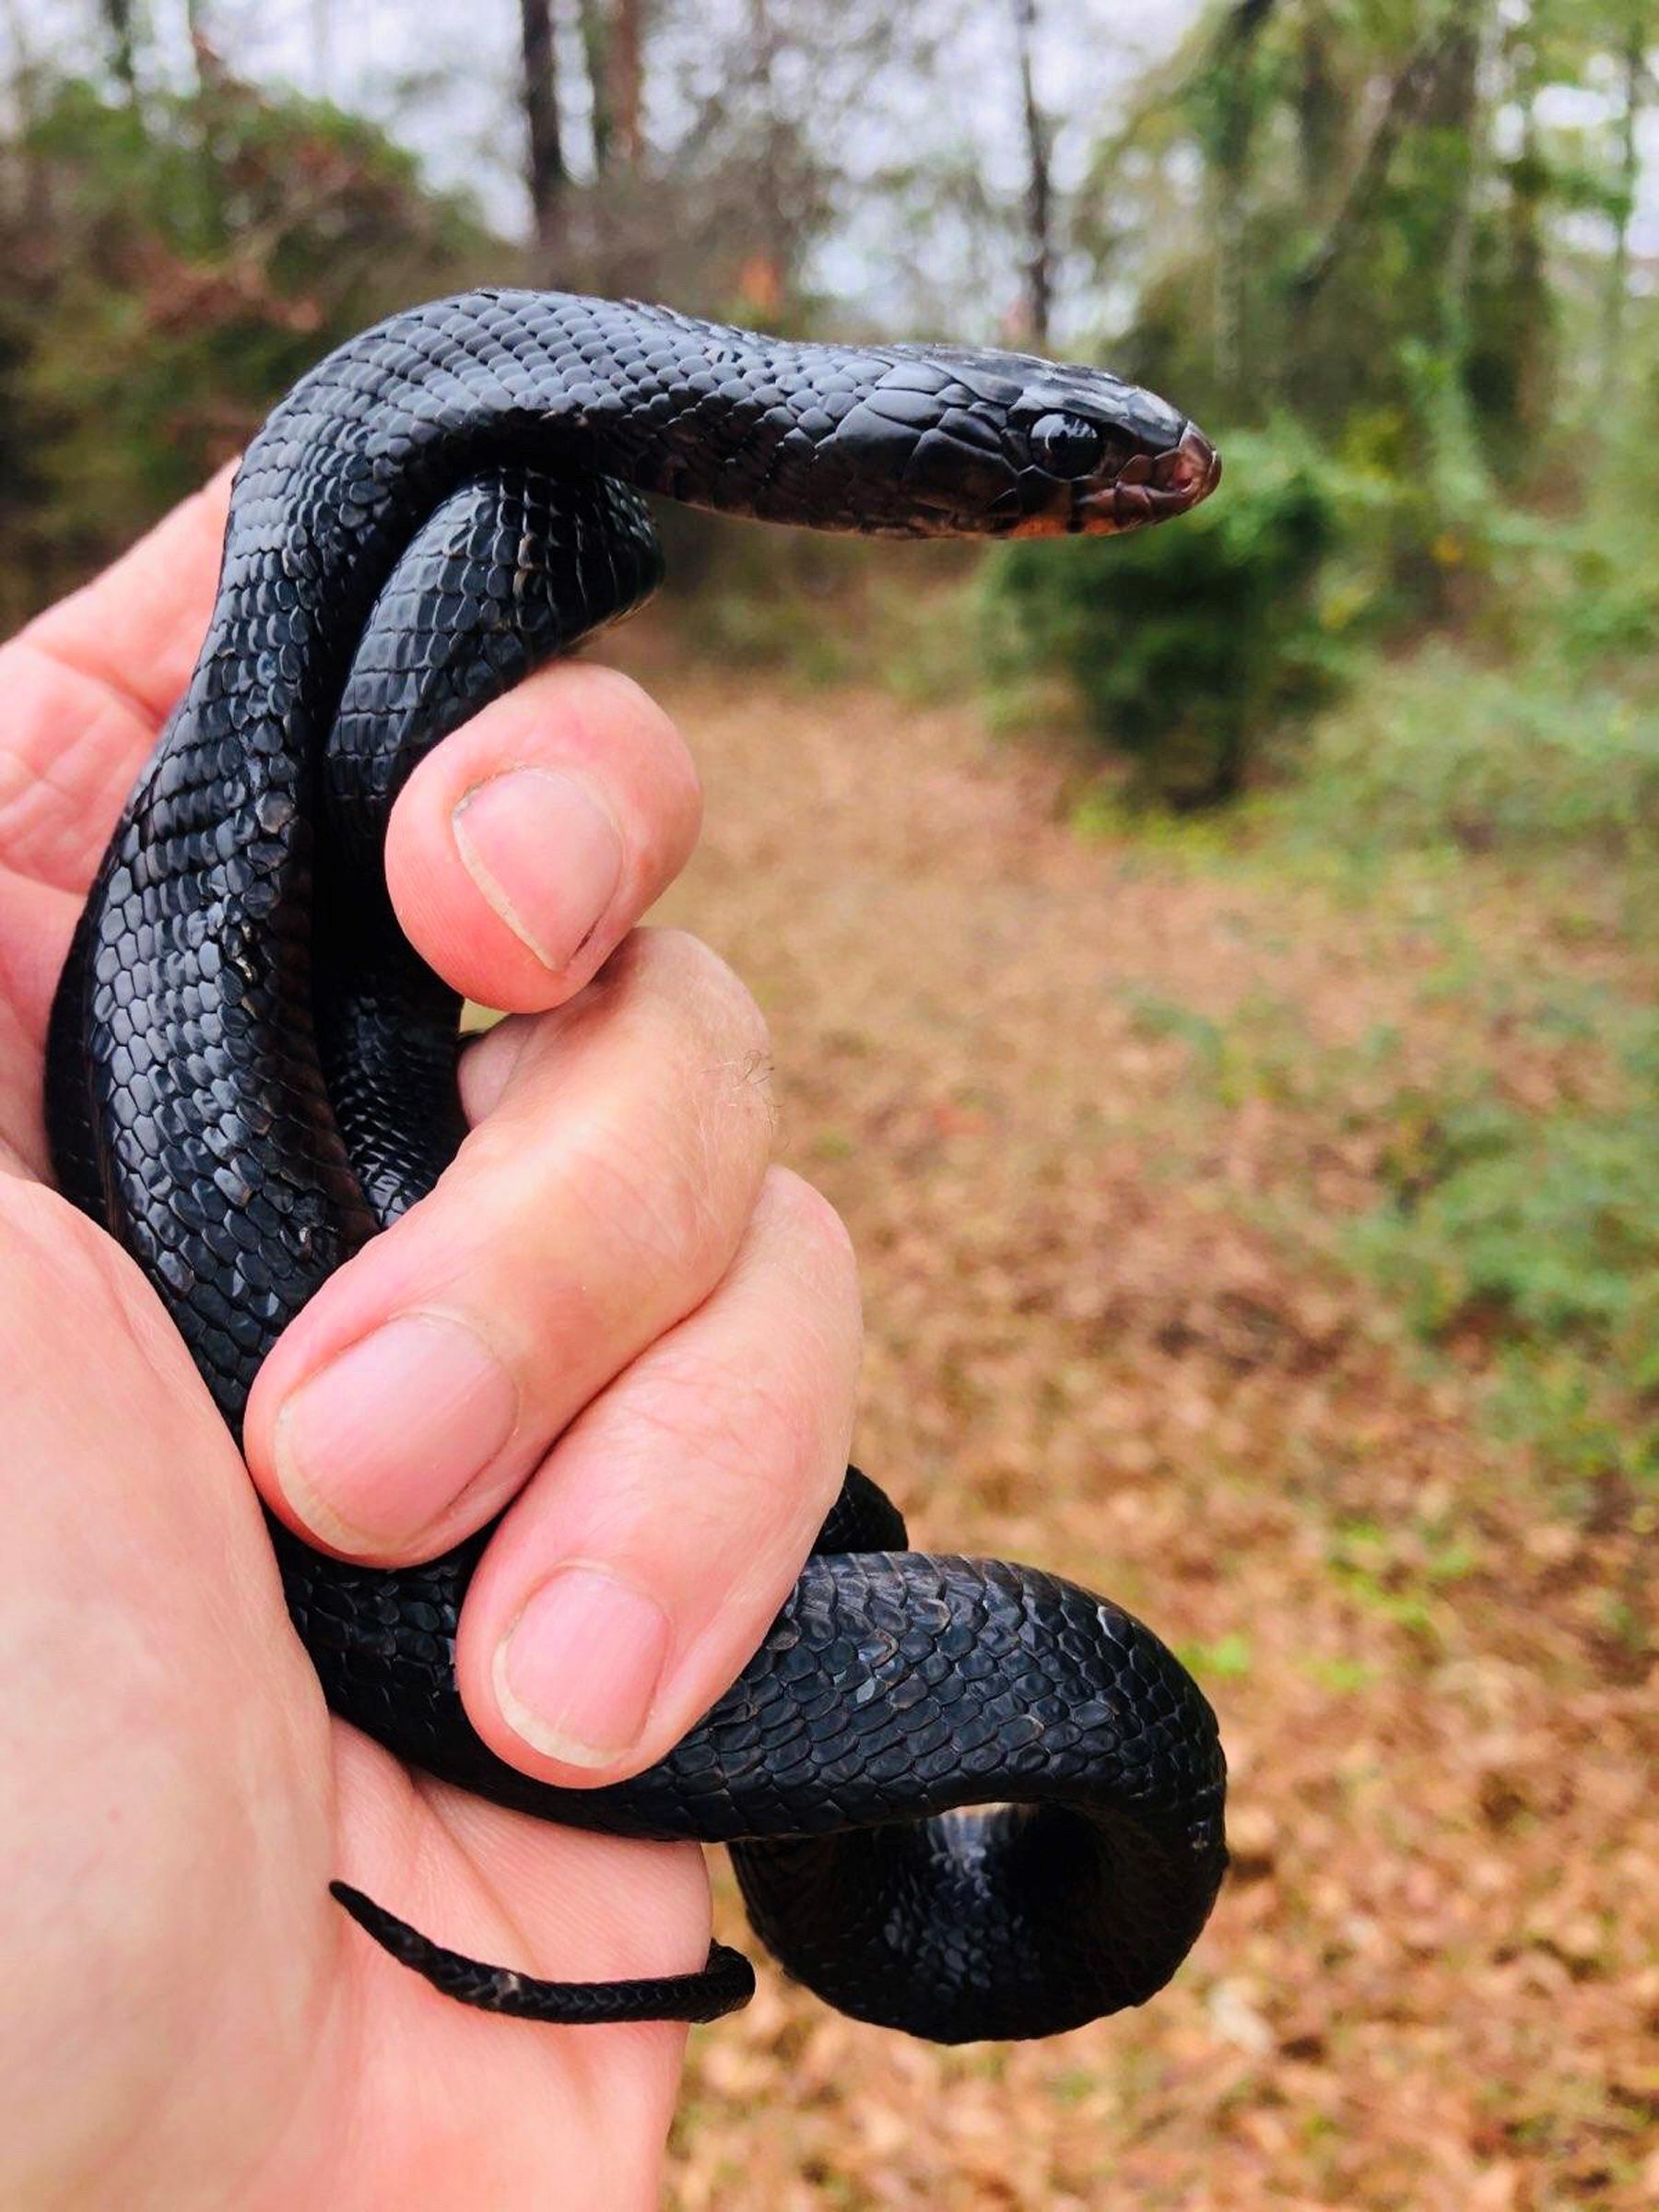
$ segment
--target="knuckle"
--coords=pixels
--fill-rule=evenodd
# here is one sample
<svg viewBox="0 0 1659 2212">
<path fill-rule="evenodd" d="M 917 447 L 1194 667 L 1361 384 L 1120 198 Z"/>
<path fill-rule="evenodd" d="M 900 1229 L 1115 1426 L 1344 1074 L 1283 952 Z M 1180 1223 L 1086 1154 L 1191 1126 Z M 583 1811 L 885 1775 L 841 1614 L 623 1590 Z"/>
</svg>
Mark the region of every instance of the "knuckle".
<svg viewBox="0 0 1659 2212">
<path fill-rule="evenodd" d="M 765 1018 L 749 991 L 726 960 L 701 939 L 682 929 L 665 927 L 638 932 L 643 977 L 651 985 L 672 993 L 678 1002 L 688 1004 L 712 1027 L 741 1033 L 763 1047 L 770 1041 Z"/>
<path fill-rule="evenodd" d="M 723 1532 L 747 1518 L 749 1506 L 775 1500 L 779 1512 L 786 1512 L 795 1490 L 811 1478 L 824 1453 L 815 1394 L 800 1381 L 751 1359 L 682 1346 L 643 1378 L 628 1408 L 629 1422 L 659 1447 L 665 1444 L 678 1466 L 689 1447 L 713 1483 L 697 1485 L 697 1496 Z"/>
<path fill-rule="evenodd" d="M 797 1245 L 814 1279 L 828 1285 L 855 1287 L 857 1276 L 856 1255 L 850 1232 L 837 1209 L 820 1191 L 791 1170 L 774 1166 L 768 1173 L 764 1199 Z"/>
<path fill-rule="evenodd" d="M 496 1224 L 503 1249 L 521 1250 L 529 1237 L 545 1253 L 547 1222 L 579 1223 L 571 1248 L 583 1253 L 582 1291 L 612 1323 L 641 1310 L 677 1312 L 711 1290 L 733 1262 L 756 1204 L 771 1144 L 770 1065 L 764 1019 L 730 969 L 704 945 L 681 932 L 636 932 L 570 1008 L 536 1023 L 497 1104 L 465 1139 L 459 1178 L 472 1209 Z"/>
<path fill-rule="evenodd" d="M 641 982 L 667 1006 L 669 1018 L 681 1032 L 680 1050 L 674 1056 L 712 1108 L 720 1112 L 747 1105 L 757 1108 L 770 1135 L 772 1119 L 771 1035 L 766 1019 L 754 997 L 730 966 L 701 940 L 677 930 L 641 932 Z"/>
<path fill-rule="evenodd" d="M 587 1151 L 576 1184 L 596 1239 L 618 1254 L 613 1269 L 618 1301 L 636 1310 L 641 1286 L 648 1283 L 672 1305 L 710 1289 L 724 1265 L 736 1235 L 722 1178 L 695 1155 L 676 1161 L 654 1141 L 627 1140 L 615 1132 L 606 1142 Z"/>
</svg>

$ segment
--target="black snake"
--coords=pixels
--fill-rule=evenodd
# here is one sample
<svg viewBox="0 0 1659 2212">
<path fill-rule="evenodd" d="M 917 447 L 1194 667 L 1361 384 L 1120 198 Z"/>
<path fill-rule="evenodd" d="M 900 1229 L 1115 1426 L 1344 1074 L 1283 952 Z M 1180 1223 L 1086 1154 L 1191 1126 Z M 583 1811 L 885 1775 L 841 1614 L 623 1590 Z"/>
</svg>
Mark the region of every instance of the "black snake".
<svg viewBox="0 0 1659 2212">
<path fill-rule="evenodd" d="M 1219 465 L 1197 430 L 1169 405 L 1101 371 L 988 351 L 786 343 L 644 305 L 487 289 L 399 314 L 330 355 L 278 406 L 247 452 L 233 492 L 217 600 L 199 665 L 100 867 L 59 991 L 48 1051 L 48 1116 L 60 1182 L 140 1261 L 235 1430 L 265 1352 L 335 1266 L 430 1188 L 459 1142 L 454 997 L 409 952 L 383 892 L 379 855 L 391 801 L 423 751 L 540 662 L 638 603 L 659 575 L 643 492 L 771 521 L 904 535 L 1118 531 L 1182 511 L 1210 490 Z M 429 1564 L 395 1571 L 337 1563 L 271 1524 L 292 1617 L 335 1709 L 415 1765 L 504 1805 L 619 1835 L 728 1841 L 756 1930 L 791 1972 L 848 2013 L 943 2041 L 1048 2034 L 1147 1998 L 1171 1975 L 1205 1923 L 1222 1877 L 1224 1766 L 1211 1710 L 1150 1631 L 1109 1603 L 1031 1569 L 910 1552 L 898 1512 L 855 1472 L 763 1648 L 701 1724 L 658 1765 L 624 1785 L 568 1792 L 526 1778 L 494 1757 L 467 1723 L 452 1670 L 456 1615 L 488 1530 Z M 716 1945 L 705 1972 L 649 1983 L 550 1984 L 457 1958 L 351 1890 L 335 1890 L 366 1928 L 452 1995 L 545 2019 L 713 2018 L 747 1994 L 747 1963 Z"/>
</svg>

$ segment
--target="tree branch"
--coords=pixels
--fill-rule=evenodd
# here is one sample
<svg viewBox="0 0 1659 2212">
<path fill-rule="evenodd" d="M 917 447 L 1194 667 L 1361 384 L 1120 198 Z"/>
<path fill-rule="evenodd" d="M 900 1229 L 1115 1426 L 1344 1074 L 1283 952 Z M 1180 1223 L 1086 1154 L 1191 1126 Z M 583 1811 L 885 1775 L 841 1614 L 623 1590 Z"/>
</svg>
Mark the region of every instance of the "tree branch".
<svg viewBox="0 0 1659 2212">
<path fill-rule="evenodd" d="M 1340 203 L 1322 239 L 1289 279 L 1290 291 L 1305 311 L 1327 282 L 1357 233 L 1364 214 L 1384 184 L 1396 150 L 1406 129 L 1426 104 L 1446 41 L 1444 33 L 1416 50 L 1392 83 L 1382 113 Z"/>
</svg>

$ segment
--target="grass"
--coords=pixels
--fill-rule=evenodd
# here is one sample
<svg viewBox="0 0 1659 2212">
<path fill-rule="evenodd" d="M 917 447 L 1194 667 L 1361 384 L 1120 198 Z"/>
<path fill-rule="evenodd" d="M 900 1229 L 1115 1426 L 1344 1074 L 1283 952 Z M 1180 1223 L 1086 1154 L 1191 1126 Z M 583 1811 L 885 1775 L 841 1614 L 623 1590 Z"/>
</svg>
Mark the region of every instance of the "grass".
<svg viewBox="0 0 1659 2212">
<path fill-rule="evenodd" d="M 1138 1033 L 1185 1048 L 1192 1085 L 1218 1115 L 1258 1100 L 1373 1143 L 1372 1203 L 1336 1228 L 1306 1213 L 1306 1192 L 1288 1188 L 1254 1212 L 1359 1274 L 1429 1356 L 1479 1370 L 1492 1435 L 1534 1455 L 1546 1499 L 1567 1511 L 1594 1512 L 1612 1486 L 1649 1486 L 1659 1468 L 1653 1418 L 1659 1379 L 1659 1021 L 1648 1001 L 1659 870 L 1659 708 L 1609 683 L 1580 685 L 1566 668 L 1479 669 L 1438 647 L 1378 679 L 1324 724 L 1295 777 L 1226 815 L 1172 820 L 1125 808 L 1112 790 L 1090 792 L 1077 816 L 1084 833 L 1123 844 L 1161 871 L 1300 894 L 1350 924 L 1379 969 L 1404 960 L 1415 980 L 1399 1018 L 1372 1019 L 1356 1037 L 1322 1036 L 1294 997 L 1259 992 L 1223 1017 L 1130 983 L 1122 999 Z"/>
<path fill-rule="evenodd" d="M 1516 670 L 1477 666 L 1448 646 L 1436 643 L 1400 667 L 1381 669 L 1325 723 L 1295 787 L 1257 802 L 1254 820 L 1277 843 L 1361 866 L 1412 862 L 1453 864 L 1471 855 L 1493 855 L 1547 868 L 1563 854 L 1653 865 L 1659 859 L 1659 708 L 1612 681 L 1584 681 L 1567 665 L 1533 660 Z"/>
</svg>

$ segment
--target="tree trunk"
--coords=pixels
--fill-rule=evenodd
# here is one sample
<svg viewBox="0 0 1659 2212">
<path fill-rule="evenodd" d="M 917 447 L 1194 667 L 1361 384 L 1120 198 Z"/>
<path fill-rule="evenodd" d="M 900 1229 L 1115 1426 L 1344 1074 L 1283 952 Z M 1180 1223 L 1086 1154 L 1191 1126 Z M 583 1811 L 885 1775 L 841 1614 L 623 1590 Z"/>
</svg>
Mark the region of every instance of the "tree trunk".
<svg viewBox="0 0 1659 2212">
<path fill-rule="evenodd" d="M 135 55 L 134 0 L 101 0 L 101 12 L 109 38 L 111 69 L 130 106 L 136 101 L 136 83 Z"/>
<path fill-rule="evenodd" d="M 1214 312 L 1214 359 L 1216 379 L 1223 406 L 1235 419 L 1251 411 L 1246 329 L 1246 207 L 1251 152 L 1255 123 L 1255 90 L 1252 71 L 1255 44 L 1272 12 L 1274 0 L 1235 0 L 1218 37 L 1212 65 L 1214 95 L 1219 109 L 1213 157 L 1212 229 L 1215 244 Z"/>
<path fill-rule="evenodd" d="M 788 133 L 779 108 L 776 65 L 780 41 L 769 0 L 749 0 L 751 91 L 756 109 L 755 171 L 760 198 L 756 233 L 760 250 L 749 259 L 739 278 L 739 291 L 750 307 L 769 312 L 791 294 L 795 278 L 796 243 L 785 185 Z"/>
<path fill-rule="evenodd" d="M 1437 43 L 1415 50 L 1390 86 L 1384 107 L 1353 171 L 1344 194 L 1324 231 L 1290 280 L 1291 293 L 1303 315 L 1324 287 L 1361 229 L 1389 176 L 1394 159 L 1407 128 L 1422 106 L 1435 65 Z"/>
<path fill-rule="evenodd" d="M 1429 96 L 1424 123 L 1438 137 L 1440 182 L 1444 194 L 1438 303 L 1439 340 L 1449 365 L 1455 371 L 1466 343 L 1475 189 L 1482 157 L 1479 85 L 1484 31 L 1485 0 L 1454 0 L 1449 12 L 1447 34 Z"/>
<path fill-rule="evenodd" d="M 638 168 L 642 158 L 643 0 L 616 0 L 608 58 L 609 98 L 613 144 L 618 160 L 629 170 Z"/>
<path fill-rule="evenodd" d="M 584 64 L 592 102 L 592 133 L 595 172 L 602 176 L 615 170 L 632 170 L 639 166 L 641 151 L 642 44 L 641 0 L 610 0 L 608 10 L 605 0 L 580 0 L 580 26 Z"/>
<path fill-rule="evenodd" d="M 1304 211 L 1309 220 L 1328 204 L 1341 140 L 1344 99 L 1333 67 L 1331 21 L 1323 5 L 1309 5 L 1304 12 L 1300 34 L 1295 97 L 1298 172 Z"/>
<path fill-rule="evenodd" d="M 526 129 L 526 182 L 532 210 L 537 275 L 547 281 L 554 276 L 563 243 L 564 202 L 569 180 L 563 152 L 559 109 L 557 63 L 551 0 L 521 0 L 522 46 L 522 101 Z"/>
<path fill-rule="evenodd" d="M 606 19 L 603 0 L 580 0 L 579 23 L 583 60 L 591 100 L 591 131 L 595 175 L 603 176 L 610 166 L 613 147 L 613 124 L 611 101 L 611 28 Z"/>
<path fill-rule="evenodd" d="M 1014 0 L 1015 28 L 1028 175 L 1025 201 L 1026 241 L 1024 325 L 1030 343 L 1039 350 L 1046 351 L 1050 343 L 1053 278 L 1053 204 L 1050 130 L 1035 93 L 1032 50 L 1036 16 L 1035 0 Z"/>
<path fill-rule="evenodd" d="M 1619 127 L 1619 167 L 1613 247 L 1609 259 L 1604 312 L 1599 384 L 1604 414 L 1617 403 L 1623 364 L 1624 335 L 1630 276 L 1630 233 L 1640 172 L 1638 125 L 1648 74 L 1640 5 L 1631 8 L 1623 55 L 1622 108 Z"/>
<path fill-rule="evenodd" d="M 1547 171 L 1539 147 L 1536 107 L 1541 77 L 1540 56 L 1536 38 L 1529 38 L 1510 94 L 1510 103 L 1520 112 L 1521 141 L 1509 171 L 1507 292 L 1512 328 L 1513 422 L 1527 451 L 1548 425 L 1553 375 L 1553 326 L 1544 239 Z"/>
<path fill-rule="evenodd" d="M 332 0 L 311 0 L 311 33 L 314 78 L 318 91 L 324 100 L 333 101 L 335 92 L 335 50 Z"/>
<path fill-rule="evenodd" d="M 1 0 L 12 58 L 4 167 L 0 167 L 0 186 L 4 191 L 4 213 L 15 219 L 15 237 L 22 240 L 48 238 L 51 231 L 47 165 L 32 135 L 41 114 L 41 67 L 31 41 L 32 27 L 24 0 Z M 9 251 L 15 241 L 4 241 Z"/>
</svg>

